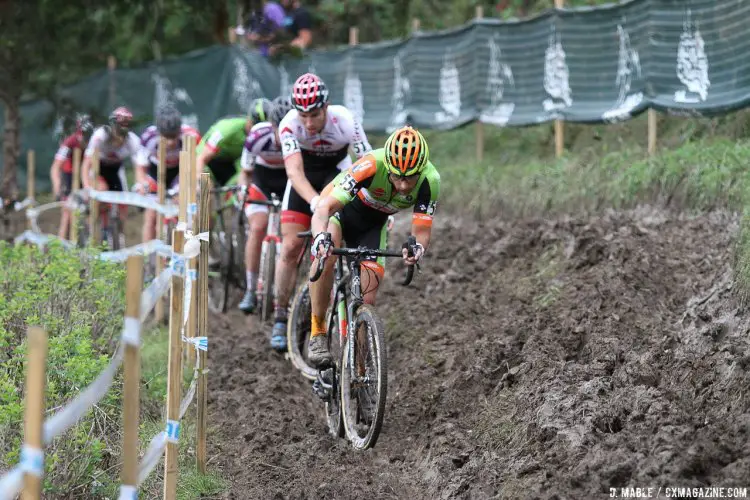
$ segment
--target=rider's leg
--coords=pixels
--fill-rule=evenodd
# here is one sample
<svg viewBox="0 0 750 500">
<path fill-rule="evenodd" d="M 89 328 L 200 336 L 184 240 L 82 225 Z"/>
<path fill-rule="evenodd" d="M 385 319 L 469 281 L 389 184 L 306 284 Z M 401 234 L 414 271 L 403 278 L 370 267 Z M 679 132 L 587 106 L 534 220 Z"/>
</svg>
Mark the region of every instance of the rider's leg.
<svg viewBox="0 0 750 500">
<path fill-rule="evenodd" d="M 58 237 L 62 239 L 68 239 L 68 232 L 71 218 L 71 214 L 69 208 L 63 208 L 61 214 L 60 224 L 60 228 L 58 232 Z"/>
<path fill-rule="evenodd" d="M 62 239 L 68 239 L 68 235 L 71 217 L 71 212 L 67 207 L 63 207 L 61 212 L 60 227 L 57 235 Z M 72 174 L 61 173 L 61 201 L 66 201 L 69 197 L 72 190 Z"/>
<path fill-rule="evenodd" d="M 362 262 L 361 267 L 361 284 L 364 304 L 375 305 L 376 298 L 378 289 L 383 280 L 385 271 L 385 257 L 379 257 L 375 260 L 367 260 Z M 374 247 L 384 251 L 387 247 L 388 243 L 389 229 L 388 230 L 389 221 L 386 221 L 380 228 L 374 227 L 367 232 L 359 244 L 369 247 Z"/>
<path fill-rule="evenodd" d="M 333 270 L 336 260 L 335 256 L 328 257 L 328 259 L 321 275 L 317 281 L 310 283 L 311 313 L 312 327 L 311 336 L 326 335 L 327 333 L 325 321 L 326 312 L 328 308 L 331 294 L 331 290 L 333 283 Z M 327 230 L 331 235 L 334 248 L 341 246 L 342 236 L 342 232 L 339 223 L 333 217 L 328 226 Z M 312 262 L 310 274 L 313 274 L 318 265 L 318 258 Z"/>
<path fill-rule="evenodd" d="M 268 218 L 267 211 L 259 210 L 254 207 L 265 208 L 264 206 L 255 204 L 248 204 L 245 208 L 245 212 L 248 218 L 249 231 L 245 249 L 245 262 L 247 287 L 243 299 L 239 305 L 239 309 L 246 313 L 252 313 L 256 306 L 256 294 L 257 280 L 259 272 L 261 248 L 265 235 Z"/>
<path fill-rule="evenodd" d="M 146 210 L 144 214 L 144 224 L 142 232 L 142 241 L 145 242 L 150 241 L 154 239 L 156 235 L 156 229 L 157 215 L 156 211 L 152 210 Z"/>
<path fill-rule="evenodd" d="M 307 226 L 296 222 L 281 223 L 282 241 L 280 258 L 277 266 L 275 280 L 275 311 L 277 318 L 282 316 L 286 318 L 286 313 L 295 284 L 296 267 L 297 261 L 303 245 L 303 239 L 297 237 L 297 233 L 306 230 Z"/>
</svg>

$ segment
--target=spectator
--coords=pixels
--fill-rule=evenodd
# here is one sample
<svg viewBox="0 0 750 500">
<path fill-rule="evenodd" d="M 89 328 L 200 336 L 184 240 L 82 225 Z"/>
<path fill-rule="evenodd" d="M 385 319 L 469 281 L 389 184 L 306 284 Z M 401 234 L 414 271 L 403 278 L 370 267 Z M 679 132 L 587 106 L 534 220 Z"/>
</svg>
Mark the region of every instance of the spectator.
<svg viewBox="0 0 750 500">
<path fill-rule="evenodd" d="M 311 17 L 307 9 L 301 6 L 299 0 L 280 0 L 281 5 L 285 13 L 285 17 L 284 24 L 288 33 L 291 35 L 292 39 L 288 45 L 293 49 L 293 52 L 299 52 L 303 51 L 309 47 L 312 41 L 312 26 Z M 274 55 L 284 48 L 281 44 L 275 44 L 270 48 L 269 55 Z"/>
<path fill-rule="evenodd" d="M 247 34 L 247 40 L 257 46 L 263 56 L 268 56 L 270 47 L 274 42 L 279 43 L 280 31 L 285 29 L 285 14 L 284 10 L 278 3 L 270 1 L 265 1 L 261 12 L 254 12 L 250 19 Z M 238 31 L 239 35 L 245 34 L 245 30 Z"/>
</svg>

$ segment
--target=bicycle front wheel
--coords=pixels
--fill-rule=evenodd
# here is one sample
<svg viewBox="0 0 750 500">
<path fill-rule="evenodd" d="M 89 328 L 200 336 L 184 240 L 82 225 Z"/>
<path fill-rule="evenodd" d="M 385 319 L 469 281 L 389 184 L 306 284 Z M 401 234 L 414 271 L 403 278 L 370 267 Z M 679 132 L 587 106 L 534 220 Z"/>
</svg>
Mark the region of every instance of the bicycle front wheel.
<svg viewBox="0 0 750 500">
<path fill-rule="evenodd" d="M 382 321 L 371 306 L 364 304 L 357 309 L 354 335 L 348 335 L 342 350 L 342 356 L 340 365 L 341 405 L 346 435 L 355 449 L 364 450 L 373 447 L 376 443 L 381 430 L 384 416 L 387 392 L 387 356 Z"/>
<path fill-rule="evenodd" d="M 315 380 L 319 371 L 307 362 L 307 350 L 311 329 L 311 302 L 308 283 L 304 282 L 300 287 L 294 298 L 290 311 L 287 329 L 287 340 L 290 359 L 292 363 L 302 374 L 306 378 L 310 380 Z"/>
</svg>

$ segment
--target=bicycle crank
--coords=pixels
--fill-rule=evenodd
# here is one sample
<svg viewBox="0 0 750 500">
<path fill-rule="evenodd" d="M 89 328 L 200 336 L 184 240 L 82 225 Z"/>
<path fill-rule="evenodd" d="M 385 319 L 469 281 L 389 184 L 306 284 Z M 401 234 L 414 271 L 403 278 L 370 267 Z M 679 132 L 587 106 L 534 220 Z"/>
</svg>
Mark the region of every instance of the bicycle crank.
<svg viewBox="0 0 750 500">
<path fill-rule="evenodd" d="M 312 389 L 314 394 L 326 402 L 330 402 L 332 393 L 333 385 L 332 386 L 333 373 L 331 368 L 318 372 L 315 380 L 312 385 Z"/>
</svg>

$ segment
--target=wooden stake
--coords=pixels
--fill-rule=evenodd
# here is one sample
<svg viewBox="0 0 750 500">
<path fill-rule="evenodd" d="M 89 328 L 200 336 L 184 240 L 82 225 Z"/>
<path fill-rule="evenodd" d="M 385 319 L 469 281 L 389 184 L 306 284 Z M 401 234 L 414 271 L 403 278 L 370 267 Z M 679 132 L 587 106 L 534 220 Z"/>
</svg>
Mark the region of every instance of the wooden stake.
<svg viewBox="0 0 750 500">
<path fill-rule="evenodd" d="M 99 202 L 91 196 L 90 199 L 90 211 L 89 216 L 90 238 L 90 245 L 97 248 L 100 244 L 99 209 Z M 96 149 L 94 149 L 91 161 L 94 177 L 90 184 L 95 191 L 99 188 L 100 162 L 99 151 L 97 147 Z"/>
<path fill-rule="evenodd" d="M 484 131 L 483 124 L 479 118 L 475 123 L 475 148 L 476 158 L 477 162 L 483 162 L 484 140 Z M 475 11 L 475 17 L 479 19 L 483 18 L 483 8 L 481 5 L 477 5 Z"/>
<path fill-rule="evenodd" d="M 124 344 L 125 353 L 124 362 L 123 397 L 123 466 L 121 474 L 122 490 L 134 491 L 137 487 L 139 435 L 138 436 L 139 418 L 140 358 L 140 303 L 143 281 L 143 255 L 134 255 L 127 258 L 125 327 Z"/>
<path fill-rule="evenodd" d="M 27 199 L 34 201 L 35 181 L 35 154 L 34 150 L 27 150 Z M 27 229 L 32 229 L 32 221 L 28 218 L 26 219 Z"/>
<path fill-rule="evenodd" d="M 169 344 L 167 400 L 167 429 L 179 429 L 179 414 L 181 398 L 182 376 L 181 370 L 182 342 L 181 334 L 182 330 L 184 290 L 184 277 L 176 274 L 171 278 L 171 302 L 169 324 Z M 179 433 L 175 430 L 176 436 L 168 437 L 168 442 L 166 447 L 163 498 L 171 500 L 176 499 L 176 490 L 178 471 L 178 445 L 174 439 L 178 439 Z M 174 230 L 172 238 L 173 253 L 182 253 L 184 248 L 184 231 Z"/>
<path fill-rule="evenodd" d="M 197 178 L 195 171 L 197 167 L 196 162 L 197 158 L 195 152 L 196 145 L 194 136 L 188 139 L 188 155 L 186 184 L 190 187 L 188 188 L 189 196 L 189 207 L 197 207 Z M 195 271 L 195 278 L 192 282 L 191 295 L 191 299 L 186 336 L 191 339 L 196 336 L 197 321 L 198 313 L 198 286 L 197 275 L 199 258 L 190 259 L 189 266 L 190 271 Z M 188 226 L 190 230 L 195 232 L 199 221 L 195 218 L 197 215 L 197 210 L 190 210 L 188 216 Z M 196 350 L 192 347 L 187 350 L 187 364 L 191 367 L 195 365 L 196 357 Z"/>
<path fill-rule="evenodd" d="M 421 23 L 419 18 L 413 18 L 412 21 L 412 32 L 416 32 L 420 31 L 420 29 Z"/>
<path fill-rule="evenodd" d="M 197 389 L 197 437 L 196 456 L 198 472 L 202 474 L 206 473 L 207 408 L 206 351 L 199 350 L 199 365 L 200 371 Z M 208 336 L 208 250 L 209 242 L 200 240 L 200 256 L 198 276 L 200 295 L 198 311 L 198 336 Z M 210 201 L 210 191 L 211 187 L 210 174 L 202 172 L 200 178 L 199 233 L 209 231 Z"/>
<path fill-rule="evenodd" d="M 71 195 L 80 189 L 80 170 L 82 156 L 82 152 L 80 148 L 75 148 L 73 152 L 73 169 Z M 76 209 L 71 212 L 70 228 L 70 241 L 72 241 L 74 245 L 78 246 L 78 235 L 80 219 L 80 213 L 78 209 Z"/>
<path fill-rule="evenodd" d="M 25 406 L 24 451 L 22 451 L 22 463 L 27 459 L 32 466 L 28 467 L 23 463 L 25 469 L 24 479 L 24 488 L 22 492 L 22 500 L 37 500 L 41 498 L 43 469 L 43 433 L 47 346 L 47 333 L 40 327 L 29 327 L 28 332 L 28 350 L 26 371 Z"/>
<path fill-rule="evenodd" d="M 353 26 L 349 28 L 349 45 L 352 46 L 356 46 L 358 43 L 358 27 L 354 26 Z"/>
<path fill-rule="evenodd" d="M 160 205 L 164 205 L 166 200 L 166 141 L 164 137 L 160 137 L 158 149 L 157 182 L 157 191 L 158 201 Z M 162 324 L 165 316 L 164 305 L 164 301 L 161 297 L 155 304 L 155 319 L 158 324 Z M 164 216 L 160 213 L 156 213 L 157 221 L 156 232 L 158 240 L 166 241 L 164 230 Z M 158 278 L 164 268 L 163 256 L 156 254 L 155 259 L 156 263 L 155 274 Z"/>
<path fill-rule="evenodd" d="M 561 157 L 563 153 L 564 149 L 564 129 L 563 120 L 557 119 L 554 126 L 555 136 L 555 153 L 557 158 Z M 564 0 L 554 0 L 554 7 L 560 9 L 564 7 Z"/>
<path fill-rule="evenodd" d="M 648 154 L 652 155 L 656 152 L 657 134 L 657 112 L 652 108 L 648 108 Z"/>
</svg>

